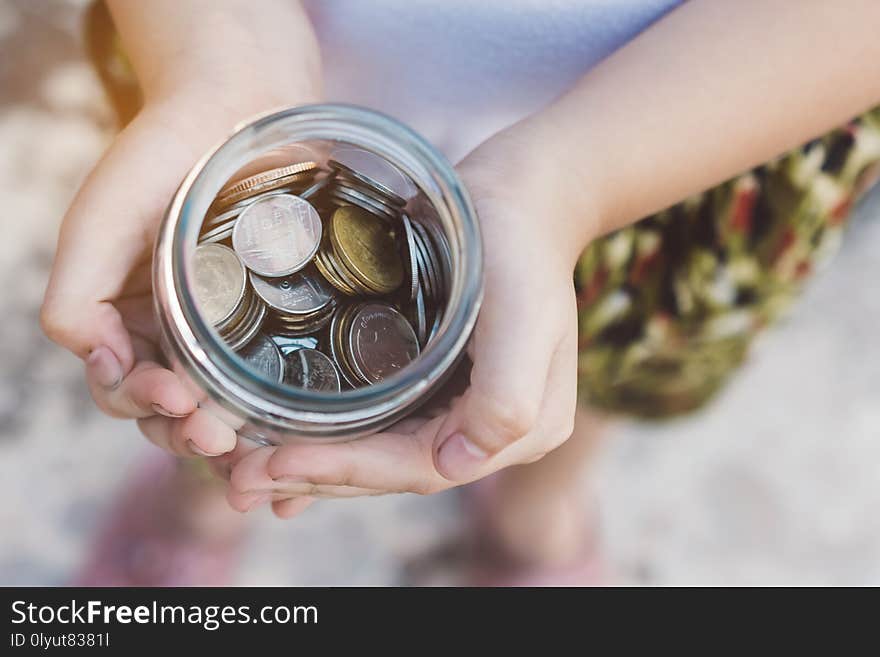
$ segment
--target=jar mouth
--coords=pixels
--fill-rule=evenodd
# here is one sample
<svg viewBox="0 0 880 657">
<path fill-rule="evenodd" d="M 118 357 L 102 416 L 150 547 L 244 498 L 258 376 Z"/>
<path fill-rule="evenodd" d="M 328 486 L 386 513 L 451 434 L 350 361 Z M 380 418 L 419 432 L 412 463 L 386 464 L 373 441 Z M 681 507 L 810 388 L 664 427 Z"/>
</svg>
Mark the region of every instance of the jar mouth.
<svg viewBox="0 0 880 657">
<path fill-rule="evenodd" d="M 155 252 L 154 293 L 166 343 L 187 366 L 190 374 L 211 397 L 232 412 L 250 411 L 295 431 L 304 427 L 312 433 L 316 424 L 334 424 L 340 430 L 361 422 L 391 415 L 423 398 L 450 371 L 461 353 L 476 321 L 482 290 L 482 241 L 472 202 L 449 161 L 422 137 L 391 117 L 355 105 L 321 104 L 286 109 L 260 116 L 239 126 L 229 138 L 198 162 L 178 189 L 160 228 Z M 231 351 L 197 308 L 192 293 L 192 261 L 202 221 L 217 192 L 236 171 L 267 151 L 302 142 L 326 142 L 364 149 L 387 159 L 409 177 L 434 209 L 449 246 L 450 276 L 446 309 L 437 333 L 417 359 L 398 373 L 374 385 L 331 394 L 295 388 L 261 378 Z"/>
</svg>

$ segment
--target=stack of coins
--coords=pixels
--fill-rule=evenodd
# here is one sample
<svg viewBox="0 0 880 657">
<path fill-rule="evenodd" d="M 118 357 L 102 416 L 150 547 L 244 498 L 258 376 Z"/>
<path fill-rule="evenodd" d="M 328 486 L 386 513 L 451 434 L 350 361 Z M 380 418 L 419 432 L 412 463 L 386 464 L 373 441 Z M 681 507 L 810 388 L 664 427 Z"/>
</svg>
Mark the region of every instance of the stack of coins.
<svg viewBox="0 0 880 657">
<path fill-rule="evenodd" d="M 328 158 L 323 166 L 312 160 L 271 169 L 223 187 L 205 218 L 195 258 L 195 295 L 202 313 L 228 345 L 256 375 L 272 382 L 327 394 L 378 383 L 400 371 L 417 358 L 440 326 L 447 292 L 443 254 L 448 248 L 433 222 L 421 217 L 418 203 L 410 204 L 410 180 L 377 155 L 354 149 L 344 149 L 343 156 Z"/>
<path fill-rule="evenodd" d="M 315 182 L 320 170 L 315 162 L 309 161 L 273 169 L 252 176 L 226 187 L 220 192 L 212 205 L 212 209 L 203 224 L 203 229 L 199 243 L 219 242 L 231 237 L 233 228 L 238 217 L 245 208 L 260 198 L 281 193 L 304 194 L 314 194 L 323 186 L 324 180 Z"/>
<path fill-rule="evenodd" d="M 251 271 L 249 279 L 254 291 L 272 311 L 271 325 L 280 335 L 301 336 L 316 333 L 330 321 L 337 304 L 336 292 L 316 270 L 310 268 L 289 276 L 278 278 L 263 277 Z"/>
<path fill-rule="evenodd" d="M 336 209 L 330 217 L 327 236 L 316 261 L 316 265 L 328 281 L 339 290 L 348 296 L 369 295 L 386 295 L 396 291 L 403 281 L 403 266 L 394 235 L 389 226 L 358 206 L 345 205 Z"/>
<path fill-rule="evenodd" d="M 213 325 L 232 349 L 240 349 L 256 336 L 266 315 L 266 307 L 248 285 L 246 268 L 239 257 L 231 248 L 218 244 L 205 244 L 196 248 L 194 264 L 194 294 L 206 320 Z"/>
<path fill-rule="evenodd" d="M 384 184 L 359 173 L 350 167 L 334 159 L 330 159 L 328 165 L 335 174 L 332 188 L 328 194 L 333 202 L 339 205 L 353 205 L 361 208 L 372 214 L 385 219 L 392 223 L 396 222 L 402 209 L 406 204 L 406 200 Z"/>
<path fill-rule="evenodd" d="M 412 326 L 400 312 L 388 304 L 369 302 L 351 304 L 333 318 L 330 329 L 330 348 L 331 354 L 347 383 L 353 387 L 377 383 L 401 370 L 419 355 L 420 348 Z"/>
</svg>

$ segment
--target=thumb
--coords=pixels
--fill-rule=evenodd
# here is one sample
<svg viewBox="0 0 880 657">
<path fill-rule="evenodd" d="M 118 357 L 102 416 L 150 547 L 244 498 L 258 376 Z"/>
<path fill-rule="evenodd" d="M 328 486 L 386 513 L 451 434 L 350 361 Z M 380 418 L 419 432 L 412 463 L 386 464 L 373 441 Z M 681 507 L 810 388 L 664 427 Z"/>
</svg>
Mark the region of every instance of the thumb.
<svg viewBox="0 0 880 657">
<path fill-rule="evenodd" d="M 436 468 L 446 478 L 455 481 L 469 480 L 496 454 L 528 434 L 537 422 L 542 403 L 551 361 L 560 340 L 553 309 L 527 303 L 524 299 L 551 298 L 532 295 L 510 281 L 500 292 L 487 290 L 487 297 L 476 327 L 471 347 L 473 363 L 470 386 L 460 399 L 456 401 L 437 435 L 434 447 Z"/>
<path fill-rule="evenodd" d="M 102 345 L 111 353 L 103 352 L 103 376 L 110 385 L 113 378 L 120 378 L 131 369 L 135 358 L 131 339 L 113 302 L 123 291 L 131 273 L 137 266 L 148 263 L 156 228 L 165 205 L 188 166 L 188 158 L 178 149 L 172 150 L 162 144 L 174 141 L 155 138 L 142 122 L 136 121 L 123 131 L 87 179 L 75 198 L 62 223 L 55 260 L 41 311 L 42 328 L 51 339 L 84 359 Z"/>
</svg>

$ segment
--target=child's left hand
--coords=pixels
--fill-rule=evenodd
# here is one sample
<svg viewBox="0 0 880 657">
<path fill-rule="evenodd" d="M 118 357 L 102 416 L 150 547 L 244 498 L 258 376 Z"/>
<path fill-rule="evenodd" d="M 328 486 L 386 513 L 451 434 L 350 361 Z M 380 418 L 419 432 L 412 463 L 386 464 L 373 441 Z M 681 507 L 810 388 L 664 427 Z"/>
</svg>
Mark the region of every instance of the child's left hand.
<svg viewBox="0 0 880 657">
<path fill-rule="evenodd" d="M 572 269 L 583 246 L 584 218 L 566 205 L 566 184 L 584 184 L 569 180 L 559 165 L 541 163 L 541 146 L 512 129 L 485 143 L 459 166 L 459 171 L 474 200 L 481 223 L 485 247 L 485 297 L 469 350 L 473 363 L 468 389 L 444 410 L 430 418 L 407 418 L 384 432 L 351 442 L 330 444 L 295 444 L 254 449 L 242 445 L 226 459 L 232 459 L 230 504 L 242 512 L 271 499 L 276 516 L 290 517 L 303 510 L 314 497 L 348 497 L 398 492 L 433 493 L 473 481 L 508 466 L 533 462 L 563 443 L 571 435 L 576 401 L 577 329 Z"/>
</svg>

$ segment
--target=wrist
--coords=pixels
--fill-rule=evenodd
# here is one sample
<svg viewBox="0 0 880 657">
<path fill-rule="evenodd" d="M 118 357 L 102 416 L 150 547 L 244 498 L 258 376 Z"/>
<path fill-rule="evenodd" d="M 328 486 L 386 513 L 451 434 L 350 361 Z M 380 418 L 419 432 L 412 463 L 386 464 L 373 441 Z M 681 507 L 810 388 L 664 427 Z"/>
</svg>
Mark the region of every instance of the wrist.
<svg viewBox="0 0 880 657">
<path fill-rule="evenodd" d="M 490 203 L 506 205 L 525 222 L 524 231 L 533 235 L 527 239 L 544 241 L 547 250 L 555 254 L 564 268 L 570 271 L 585 247 L 600 234 L 601 218 L 598 196 L 591 189 L 591 177 L 583 174 L 583 167 L 573 167 L 564 147 L 545 122 L 536 117 L 531 117 L 498 133 L 472 153 L 459 167 L 479 209 L 488 199 Z"/>
</svg>

